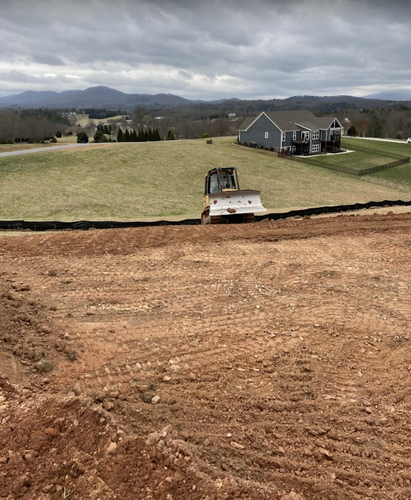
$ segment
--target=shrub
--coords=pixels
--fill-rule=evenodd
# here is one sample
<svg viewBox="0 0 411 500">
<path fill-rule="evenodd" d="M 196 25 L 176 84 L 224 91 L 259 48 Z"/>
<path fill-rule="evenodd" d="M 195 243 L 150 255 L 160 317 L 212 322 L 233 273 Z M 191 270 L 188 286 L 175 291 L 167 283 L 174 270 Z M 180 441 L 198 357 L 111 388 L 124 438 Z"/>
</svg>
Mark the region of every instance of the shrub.
<svg viewBox="0 0 411 500">
<path fill-rule="evenodd" d="M 89 138 L 86 132 L 84 131 L 80 131 L 77 135 L 77 143 L 87 143 L 89 142 Z"/>
<path fill-rule="evenodd" d="M 99 143 L 103 142 L 107 142 L 107 139 L 103 131 L 98 129 L 94 136 L 94 142 Z"/>
</svg>

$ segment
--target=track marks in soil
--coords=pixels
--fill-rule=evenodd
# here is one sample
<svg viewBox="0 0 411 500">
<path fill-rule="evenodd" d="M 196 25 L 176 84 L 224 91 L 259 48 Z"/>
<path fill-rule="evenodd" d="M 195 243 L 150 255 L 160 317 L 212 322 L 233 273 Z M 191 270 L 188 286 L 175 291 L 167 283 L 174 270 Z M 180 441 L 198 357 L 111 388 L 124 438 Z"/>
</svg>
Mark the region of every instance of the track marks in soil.
<svg viewBox="0 0 411 500">
<path fill-rule="evenodd" d="M 407 498 L 411 477 L 408 473 L 410 449 L 408 415 L 411 408 L 411 393 L 408 388 L 410 340 L 408 329 L 411 312 L 409 301 L 411 261 L 405 243 L 409 237 L 410 226 L 379 231 L 383 220 L 376 219 L 366 231 L 360 223 L 353 234 L 348 230 L 356 221 L 338 221 L 328 233 L 329 223 L 304 221 L 276 226 L 250 225 L 245 234 L 245 228 L 204 228 L 205 243 L 201 245 L 202 228 L 137 232 L 94 232 L 88 248 L 87 235 L 75 235 L 70 249 L 63 250 L 68 236 L 53 236 L 41 243 L 48 248 L 26 248 L 13 268 L 14 278 L 29 283 L 32 296 L 48 304 L 51 319 L 60 332 L 67 334 L 79 354 L 78 360 L 60 362 L 56 371 L 49 376 L 51 389 L 71 391 L 76 383 L 99 404 L 106 400 L 112 403 L 111 414 L 126 422 L 131 435 L 147 436 L 170 424 L 176 437 L 194 451 L 200 473 L 212 481 L 220 477 L 253 482 L 273 489 L 260 498 L 286 498 L 293 490 L 304 499 L 374 499 Z M 161 396 L 156 406 L 146 402 L 154 394 Z M 55 259 L 46 253 L 53 250 L 58 255 Z M 134 235 L 144 235 L 136 243 Z"/>
</svg>

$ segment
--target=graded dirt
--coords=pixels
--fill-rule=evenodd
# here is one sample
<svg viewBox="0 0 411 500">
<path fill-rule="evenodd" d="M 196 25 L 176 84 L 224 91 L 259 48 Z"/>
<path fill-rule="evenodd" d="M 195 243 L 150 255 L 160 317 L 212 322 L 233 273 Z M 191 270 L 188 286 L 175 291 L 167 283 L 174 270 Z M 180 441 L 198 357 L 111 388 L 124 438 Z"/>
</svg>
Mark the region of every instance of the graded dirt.
<svg viewBox="0 0 411 500">
<path fill-rule="evenodd" d="M 277 499 L 281 500 L 332 499 L 411 499 L 411 423 L 410 352 L 411 214 L 393 214 L 307 219 L 228 226 L 181 226 L 33 234 L 2 235 L 0 243 L 0 498 L 42 500 L 69 499 Z"/>
</svg>

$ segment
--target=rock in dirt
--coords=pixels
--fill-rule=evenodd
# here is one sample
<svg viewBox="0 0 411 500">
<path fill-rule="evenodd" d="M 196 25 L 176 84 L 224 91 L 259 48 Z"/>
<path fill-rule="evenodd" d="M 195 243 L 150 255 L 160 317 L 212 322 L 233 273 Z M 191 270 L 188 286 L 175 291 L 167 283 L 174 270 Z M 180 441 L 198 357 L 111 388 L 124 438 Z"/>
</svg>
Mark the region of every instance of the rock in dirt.
<svg viewBox="0 0 411 500">
<path fill-rule="evenodd" d="M 113 442 L 111 442 L 107 449 L 107 454 L 114 454 L 117 450 L 118 446 L 117 443 Z"/>
</svg>

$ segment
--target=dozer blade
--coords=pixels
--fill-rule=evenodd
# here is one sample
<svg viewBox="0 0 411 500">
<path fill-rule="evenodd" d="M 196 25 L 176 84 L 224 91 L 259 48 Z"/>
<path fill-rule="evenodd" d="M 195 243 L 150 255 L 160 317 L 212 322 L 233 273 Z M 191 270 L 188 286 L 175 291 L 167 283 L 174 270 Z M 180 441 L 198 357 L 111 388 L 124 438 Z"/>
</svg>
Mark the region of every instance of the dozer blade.
<svg viewBox="0 0 411 500">
<path fill-rule="evenodd" d="M 232 215 L 251 214 L 265 212 L 266 210 L 261 203 L 260 196 L 260 191 L 252 190 L 237 190 L 233 191 L 228 191 L 215 193 L 209 195 L 209 200 L 210 204 L 209 213 L 210 217 Z"/>
</svg>

